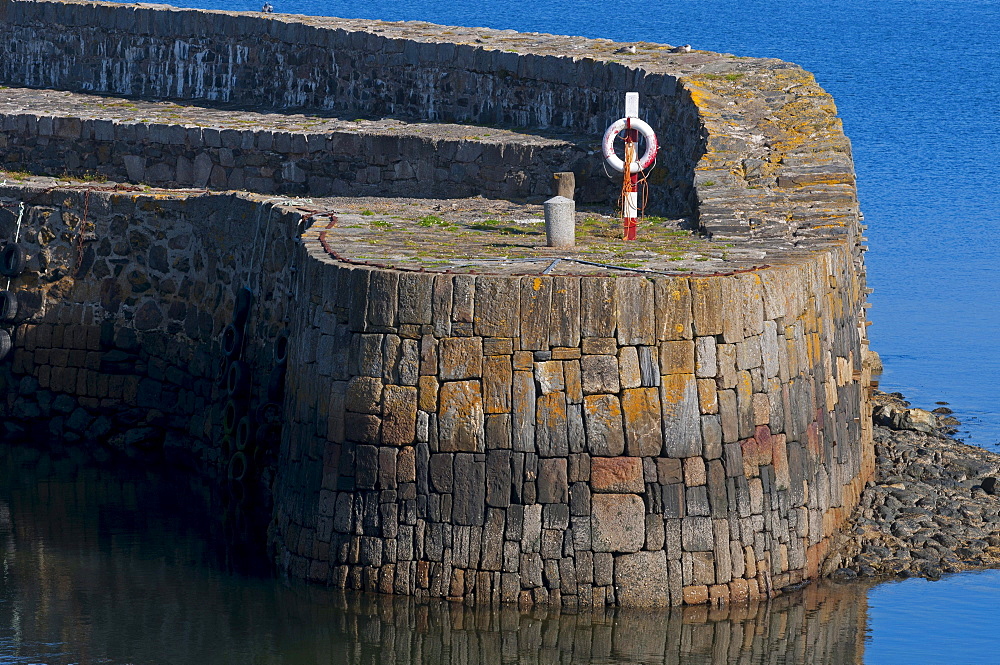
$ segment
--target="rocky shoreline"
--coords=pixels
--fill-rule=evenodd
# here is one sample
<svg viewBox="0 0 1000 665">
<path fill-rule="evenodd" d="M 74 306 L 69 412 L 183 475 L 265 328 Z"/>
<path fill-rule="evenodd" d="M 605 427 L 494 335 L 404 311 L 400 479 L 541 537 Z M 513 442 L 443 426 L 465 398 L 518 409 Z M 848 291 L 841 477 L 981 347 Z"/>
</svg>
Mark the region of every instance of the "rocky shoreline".
<svg viewBox="0 0 1000 665">
<path fill-rule="evenodd" d="M 958 423 L 944 407 L 931 412 L 911 408 L 899 393 L 888 394 L 877 391 L 873 397 L 874 438 L 876 449 L 876 478 L 864 491 L 851 521 L 843 531 L 838 544 L 824 566 L 824 574 L 841 581 L 857 578 L 920 577 L 935 580 L 948 573 L 1000 566 L 1000 455 L 953 439 Z"/>
</svg>

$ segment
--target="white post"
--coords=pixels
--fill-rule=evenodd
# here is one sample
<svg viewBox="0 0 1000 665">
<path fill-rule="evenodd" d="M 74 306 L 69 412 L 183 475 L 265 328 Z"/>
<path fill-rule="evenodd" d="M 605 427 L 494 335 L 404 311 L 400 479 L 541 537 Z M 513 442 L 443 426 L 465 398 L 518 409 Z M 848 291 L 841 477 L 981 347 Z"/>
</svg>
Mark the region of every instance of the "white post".
<svg viewBox="0 0 1000 665">
<path fill-rule="evenodd" d="M 575 202 L 571 199 L 561 196 L 556 196 L 544 202 L 545 224 L 547 246 L 557 248 L 573 248 L 575 244 Z"/>
</svg>

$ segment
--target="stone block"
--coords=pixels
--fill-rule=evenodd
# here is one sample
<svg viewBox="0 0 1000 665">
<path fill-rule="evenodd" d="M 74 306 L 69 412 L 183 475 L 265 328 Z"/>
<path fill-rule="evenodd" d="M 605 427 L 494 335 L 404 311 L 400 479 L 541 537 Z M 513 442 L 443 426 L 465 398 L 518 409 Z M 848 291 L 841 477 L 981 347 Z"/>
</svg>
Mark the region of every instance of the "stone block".
<svg viewBox="0 0 1000 665">
<path fill-rule="evenodd" d="M 644 387 L 659 387 L 661 384 L 661 373 L 657 349 L 649 346 L 640 346 L 638 349 L 638 356 L 640 371 L 640 385 Z"/>
<path fill-rule="evenodd" d="M 690 282 L 693 316 L 693 333 L 698 336 L 710 336 L 724 333 L 722 315 L 723 304 L 721 283 L 727 278 L 711 277 L 692 278 Z"/>
<path fill-rule="evenodd" d="M 564 457 L 570 453 L 568 434 L 568 415 L 565 394 L 561 392 L 542 394 L 536 398 L 537 408 L 537 416 L 535 430 L 536 445 L 539 455 L 546 457 Z"/>
<path fill-rule="evenodd" d="M 484 409 L 486 414 L 494 414 L 509 413 L 511 409 L 511 395 L 513 375 L 510 356 L 486 356 L 483 363 L 483 387 Z"/>
<path fill-rule="evenodd" d="M 512 338 L 518 336 L 520 320 L 520 288 L 518 279 L 509 277 L 479 276 L 476 280 L 476 302 L 474 320 L 475 334 L 483 336 Z"/>
<path fill-rule="evenodd" d="M 592 455 L 607 456 L 619 456 L 624 452 L 625 444 L 621 407 L 618 398 L 613 395 L 588 395 L 584 399 L 583 409 L 587 443 L 587 448 Z"/>
<path fill-rule="evenodd" d="M 688 487 L 685 491 L 685 510 L 687 515 L 696 516 L 709 516 L 711 513 L 709 504 L 707 487 L 703 485 L 695 487 Z"/>
<path fill-rule="evenodd" d="M 714 536 L 712 518 L 705 516 L 688 516 L 683 519 L 681 524 L 682 538 L 682 546 L 685 551 L 690 552 L 702 551 L 709 552 L 714 549 Z"/>
<path fill-rule="evenodd" d="M 718 365 L 716 350 L 717 343 L 715 337 L 698 337 L 695 342 L 695 363 L 694 372 L 698 378 L 713 378 L 717 375 Z"/>
<path fill-rule="evenodd" d="M 527 350 L 547 350 L 549 346 L 550 323 L 552 290 L 552 279 L 548 277 L 522 277 L 520 284 L 520 336 L 521 348 Z"/>
<path fill-rule="evenodd" d="M 431 323 L 431 301 L 434 277 L 432 274 L 407 272 L 409 273 L 400 273 L 397 287 L 399 304 L 397 312 L 399 324 L 409 324 L 426 325 Z"/>
<path fill-rule="evenodd" d="M 695 357 L 695 342 L 692 340 L 664 341 L 660 347 L 660 371 L 664 374 L 693 374 L 696 368 Z"/>
<path fill-rule="evenodd" d="M 581 287 L 580 300 L 581 335 L 585 338 L 610 338 L 614 336 L 617 326 L 617 322 L 614 305 L 615 279 L 602 277 L 582 277 L 580 281 Z"/>
<path fill-rule="evenodd" d="M 454 461 L 454 486 L 452 514 L 452 518 L 455 524 L 482 526 L 485 519 L 485 493 L 486 483 L 485 479 L 486 465 L 485 461 L 476 461 L 476 455 L 468 453 L 456 453 Z"/>
<path fill-rule="evenodd" d="M 642 381 L 637 348 L 633 346 L 627 346 L 620 349 L 618 353 L 619 376 L 621 388 L 625 389 L 630 388 L 637 388 L 642 385 Z"/>
<path fill-rule="evenodd" d="M 693 374 L 674 374 L 664 376 L 660 391 L 664 433 L 664 449 L 667 456 L 674 457 L 690 457 L 702 454 L 700 410 L 696 380 Z"/>
<path fill-rule="evenodd" d="M 644 491 L 643 468 L 642 460 L 637 457 L 592 457 L 590 465 L 590 487 L 593 492 L 600 493 L 634 493 L 639 494 Z"/>
<path fill-rule="evenodd" d="M 391 445 L 407 445 L 413 443 L 415 436 L 417 401 L 417 389 L 413 387 L 389 385 L 384 387 L 383 396 L 382 442 Z"/>
<path fill-rule="evenodd" d="M 697 379 L 698 392 L 699 398 L 699 407 L 702 414 L 714 414 L 718 413 L 718 408 L 717 383 L 715 379 Z"/>
<path fill-rule="evenodd" d="M 372 271 L 369 282 L 366 319 L 368 326 L 378 328 L 389 328 L 397 325 L 398 293 L 398 285 L 399 273 L 392 271 Z"/>
<path fill-rule="evenodd" d="M 438 353 L 440 367 L 439 376 L 443 381 L 482 378 L 483 359 L 482 340 L 478 337 L 450 337 L 439 340 Z"/>
<path fill-rule="evenodd" d="M 615 313 L 618 322 L 617 333 L 619 345 L 650 345 L 655 342 L 654 335 L 655 320 L 654 307 L 654 289 L 651 281 L 643 277 L 617 277 L 615 281 L 615 293 L 614 297 Z"/>
<path fill-rule="evenodd" d="M 567 402 L 571 404 L 581 404 L 583 399 L 582 378 L 582 373 L 579 360 L 570 360 L 563 363 L 563 373 Z"/>
<path fill-rule="evenodd" d="M 581 340 L 581 350 L 583 355 L 615 355 L 619 349 L 616 338 L 585 338 Z"/>
<path fill-rule="evenodd" d="M 452 275 L 437 274 L 434 278 L 431 300 L 432 317 L 431 324 L 433 328 L 435 337 L 441 338 L 451 336 L 451 326 L 452 318 L 451 314 L 453 287 Z"/>
<path fill-rule="evenodd" d="M 663 438 L 661 428 L 661 409 L 659 399 L 659 392 L 657 388 L 637 388 L 624 390 L 622 394 L 621 405 L 625 423 L 626 451 L 629 456 L 651 457 L 660 455 L 663 448 Z"/>
<path fill-rule="evenodd" d="M 534 377 L 537 384 L 542 395 L 546 395 L 565 390 L 565 383 L 563 373 L 563 363 L 559 361 L 534 362 Z"/>
<path fill-rule="evenodd" d="M 436 412 L 438 407 L 438 381 L 436 377 L 432 376 L 421 376 L 418 380 L 418 407 L 422 410 L 428 412 Z"/>
<path fill-rule="evenodd" d="M 716 583 L 715 564 L 715 558 L 713 552 L 694 552 L 690 554 L 692 571 L 692 583 L 697 584 L 712 585 Z"/>
<path fill-rule="evenodd" d="M 452 278 L 452 313 L 453 331 L 457 332 L 459 327 L 454 324 L 459 323 L 471 325 L 461 327 L 467 331 L 467 336 L 472 334 L 473 315 L 475 306 L 475 288 L 476 282 L 474 275 L 458 274 Z"/>
<path fill-rule="evenodd" d="M 551 298 L 550 333 L 549 344 L 554 347 L 578 347 L 580 343 L 580 281 L 578 277 L 558 276 L 553 278 L 553 288 Z"/>
<path fill-rule="evenodd" d="M 510 356 L 514 353 L 513 346 L 513 339 L 509 338 L 483 338 L 483 353 L 488 356 Z"/>
<path fill-rule="evenodd" d="M 668 584 L 668 570 L 665 551 L 643 551 L 629 554 L 622 554 L 614 558 L 614 580 L 617 602 L 628 607 L 667 607 L 670 603 Z"/>
<path fill-rule="evenodd" d="M 744 337 L 744 329 L 741 286 L 735 275 L 721 279 L 723 340 L 727 343 L 732 344 L 743 341 Z"/>
<path fill-rule="evenodd" d="M 345 397 L 345 409 L 350 412 L 377 415 L 382 413 L 382 395 L 383 385 L 381 379 L 363 376 L 354 377 L 348 382 Z"/>
<path fill-rule="evenodd" d="M 658 340 L 669 340 L 690 339 L 692 335 L 693 314 L 691 294 L 687 277 L 656 277 L 654 288 L 656 315 L 656 335 Z"/>
<path fill-rule="evenodd" d="M 657 482 L 662 484 L 683 482 L 682 460 L 673 458 L 661 457 L 656 459 L 657 477 Z"/>
<path fill-rule="evenodd" d="M 538 501 L 547 504 L 559 503 L 564 504 L 568 502 L 568 495 L 569 487 L 567 477 L 567 460 L 563 458 L 548 458 L 539 460 L 537 485 Z"/>
<path fill-rule="evenodd" d="M 440 391 L 440 408 L 438 418 L 438 438 L 440 451 L 448 452 L 475 452 L 484 450 L 484 414 L 479 381 L 454 381 L 442 384 Z"/>
<path fill-rule="evenodd" d="M 663 515 L 664 518 L 683 518 L 686 514 L 686 489 L 682 482 L 672 483 L 661 485 L 661 499 Z"/>
<path fill-rule="evenodd" d="M 532 372 L 528 371 L 515 371 L 513 381 L 512 408 L 511 418 L 512 422 L 512 445 L 514 450 L 524 452 L 534 452 L 535 446 L 536 397 L 535 385 Z"/>
<path fill-rule="evenodd" d="M 618 360 L 614 355 L 583 355 L 580 361 L 581 378 L 583 393 L 587 395 L 604 393 L 616 394 L 621 390 Z"/>
<path fill-rule="evenodd" d="M 635 494 L 593 494 L 592 499 L 592 530 L 593 548 L 595 552 L 638 552 L 645 542 L 645 509 L 641 498 Z"/>
<path fill-rule="evenodd" d="M 720 390 L 717 394 L 722 433 L 724 443 L 732 443 L 738 441 L 740 437 L 737 407 L 737 399 L 735 390 Z"/>
</svg>

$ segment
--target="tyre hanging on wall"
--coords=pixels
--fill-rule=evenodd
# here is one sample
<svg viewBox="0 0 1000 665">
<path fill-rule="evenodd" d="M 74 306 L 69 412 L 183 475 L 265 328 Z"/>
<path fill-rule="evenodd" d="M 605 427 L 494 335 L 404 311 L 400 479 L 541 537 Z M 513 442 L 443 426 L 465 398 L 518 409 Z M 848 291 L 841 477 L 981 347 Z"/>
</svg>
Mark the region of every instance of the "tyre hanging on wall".
<svg viewBox="0 0 1000 665">
<path fill-rule="evenodd" d="M 253 435 L 252 424 L 249 416 L 245 416 L 238 421 L 234 437 L 235 446 L 238 451 L 246 451 L 248 447 L 251 447 Z"/>
<path fill-rule="evenodd" d="M 240 326 L 230 324 L 223 330 L 221 340 L 222 350 L 226 357 L 232 359 L 238 357 L 242 349 L 244 335 Z"/>
<path fill-rule="evenodd" d="M 26 264 L 26 253 L 24 247 L 19 243 L 7 243 L 0 251 L 0 274 L 7 277 L 15 277 L 19 275 L 24 271 Z"/>
<path fill-rule="evenodd" d="M 12 348 L 12 340 L 9 332 L 5 329 L 0 328 L 0 361 L 5 360 L 10 353 Z"/>
<path fill-rule="evenodd" d="M 251 380 L 251 372 L 248 364 L 239 360 L 234 360 L 229 366 L 227 377 L 227 391 L 230 396 L 234 398 L 245 395 L 249 392 Z"/>
<path fill-rule="evenodd" d="M 16 316 L 18 305 L 18 301 L 16 292 L 9 290 L 0 290 L 0 321 L 12 321 Z"/>
<path fill-rule="evenodd" d="M 246 455 L 241 451 L 237 451 L 231 457 L 228 465 L 227 476 L 230 481 L 238 482 L 243 480 L 247 473 L 249 464 Z"/>
<path fill-rule="evenodd" d="M 253 293 L 247 287 L 241 287 L 237 292 L 234 305 L 233 321 L 233 325 L 239 328 L 243 328 L 248 319 L 253 301 Z"/>
<path fill-rule="evenodd" d="M 289 338 L 286 331 L 282 331 L 275 339 L 273 348 L 274 362 L 278 365 L 284 365 L 287 363 L 288 353 L 288 344 Z"/>
</svg>

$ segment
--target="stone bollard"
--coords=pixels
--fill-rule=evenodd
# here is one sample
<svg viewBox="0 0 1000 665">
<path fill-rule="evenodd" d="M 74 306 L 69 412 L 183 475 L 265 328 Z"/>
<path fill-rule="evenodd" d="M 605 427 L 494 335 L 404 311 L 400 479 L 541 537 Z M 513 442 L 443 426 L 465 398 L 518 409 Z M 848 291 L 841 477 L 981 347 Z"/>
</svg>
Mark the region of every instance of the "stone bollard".
<svg viewBox="0 0 1000 665">
<path fill-rule="evenodd" d="M 572 199 L 561 196 L 556 196 L 544 202 L 545 224 L 547 246 L 559 248 L 573 248 L 575 244 L 575 203 Z"/>
<path fill-rule="evenodd" d="M 575 199 L 575 172 L 555 172 L 553 175 L 553 196 L 559 196 L 571 199 Z"/>
</svg>

